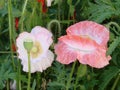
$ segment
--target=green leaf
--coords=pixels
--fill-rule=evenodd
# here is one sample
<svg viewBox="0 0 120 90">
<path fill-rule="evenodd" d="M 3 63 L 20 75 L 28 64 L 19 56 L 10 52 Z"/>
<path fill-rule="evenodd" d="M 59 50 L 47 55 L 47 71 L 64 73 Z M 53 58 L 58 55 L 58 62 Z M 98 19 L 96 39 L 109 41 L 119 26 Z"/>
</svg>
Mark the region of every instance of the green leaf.
<svg viewBox="0 0 120 90">
<path fill-rule="evenodd" d="M 61 0 L 54 0 L 54 5 L 61 3 Z"/>
<path fill-rule="evenodd" d="M 15 77 L 16 75 L 17 74 L 12 71 L 13 70 L 11 64 L 11 62 L 9 61 L 6 62 L 4 62 L 1 64 L 0 71 L 0 89 L 3 89 L 4 88 L 6 84 L 5 85 L 6 80 L 10 79 L 14 79 L 13 80 L 17 77 Z"/>
<path fill-rule="evenodd" d="M 81 90 L 86 90 L 85 86 L 83 85 L 79 85 L 80 89 Z"/>
<path fill-rule="evenodd" d="M 120 35 L 118 38 L 117 36 L 115 40 L 114 38 L 114 40 L 110 45 L 108 49 L 107 54 L 108 55 L 112 54 L 112 53 L 119 44 L 120 42 Z"/>
<path fill-rule="evenodd" d="M 36 84 L 36 80 L 34 79 L 32 86 L 32 90 L 35 90 Z"/>
<path fill-rule="evenodd" d="M 101 80 L 100 78 L 101 81 L 99 86 L 99 90 L 105 90 L 106 87 L 114 76 L 115 76 L 120 72 L 119 68 L 118 68 L 114 66 L 110 67 L 106 70 L 105 70 L 101 76 Z"/>
<path fill-rule="evenodd" d="M 20 17 L 21 15 L 21 14 L 20 10 L 19 10 L 15 8 L 12 9 L 13 17 Z"/>
<path fill-rule="evenodd" d="M 85 10 L 87 11 L 84 12 L 85 15 L 88 15 L 89 20 L 92 20 L 96 22 L 101 23 L 105 20 L 108 19 L 112 18 L 110 17 L 119 16 L 120 15 L 120 11 L 118 11 L 119 7 L 118 5 L 120 5 L 120 2 L 118 1 L 114 2 L 109 0 L 95 0 L 94 4 L 92 1 L 89 5 L 89 8 Z M 116 4 L 117 2 L 117 6 Z"/>
<path fill-rule="evenodd" d="M 5 87 L 5 83 L 4 82 L 0 80 L 0 89 L 3 89 Z"/>
<path fill-rule="evenodd" d="M 54 82 L 50 82 L 48 85 L 52 87 L 59 87 L 57 86 L 61 87 L 65 87 L 65 84 L 63 83 L 61 83 L 53 81 Z"/>
<path fill-rule="evenodd" d="M 80 64 L 80 65 L 77 72 L 77 76 L 81 78 L 82 77 L 87 73 L 87 66 L 82 64 Z"/>
</svg>

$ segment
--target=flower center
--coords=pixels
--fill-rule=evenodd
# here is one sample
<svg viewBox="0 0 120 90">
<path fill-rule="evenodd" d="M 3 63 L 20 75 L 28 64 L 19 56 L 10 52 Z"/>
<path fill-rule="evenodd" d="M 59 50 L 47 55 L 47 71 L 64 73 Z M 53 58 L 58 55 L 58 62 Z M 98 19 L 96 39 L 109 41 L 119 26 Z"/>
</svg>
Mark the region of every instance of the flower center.
<svg viewBox="0 0 120 90">
<path fill-rule="evenodd" d="M 40 54 L 41 56 L 41 54 L 43 51 L 40 43 L 36 41 L 35 43 L 34 41 L 34 44 L 32 48 L 30 54 L 31 52 L 31 57 L 33 58 L 37 58 Z"/>
<path fill-rule="evenodd" d="M 37 47 L 34 46 L 31 51 L 34 53 L 36 53 L 38 51 Z"/>
</svg>

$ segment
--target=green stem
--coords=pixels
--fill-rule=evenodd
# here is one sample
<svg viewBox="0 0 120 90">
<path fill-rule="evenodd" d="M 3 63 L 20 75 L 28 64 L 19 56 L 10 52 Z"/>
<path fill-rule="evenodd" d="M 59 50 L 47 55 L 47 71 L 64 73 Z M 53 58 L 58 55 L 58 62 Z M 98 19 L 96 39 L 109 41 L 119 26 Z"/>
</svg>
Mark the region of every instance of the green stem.
<svg viewBox="0 0 120 90">
<path fill-rule="evenodd" d="M 61 37 L 61 29 L 60 22 L 57 20 L 53 20 L 49 22 L 47 26 L 47 29 L 51 31 L 52 32 L 51 28 L 53 23 L 57 24 L 58 28 L 58 34 L 56 35 L 54 35 L 54 41 L 52 46 L 50 47 L 53 48 L 54 48 L 54 45 L 56 41 L 56 37 L 57 39 L 60 35 Z"/>
<path fill-rule="evenodd" d="M 61 29 L 60 22 L 57 20 L 53 20 L 49 22 L 47 27 L 49 31 L 50 30 L 51 31 L 52 24 L 54 23 L 58 25 L 58 38 L 61 34 Z"/>
<path fill-rule="evenodd" d="M 94 70 L 92 66 L 91 70 L 92 68 L 92 73 L 94 73 Z M 93 86 L 92 85 L 91 90 L 94 90 Z M 93 78 L 93 77 L 92 76 L 92 78 Z"/>
<path fill-rule="evenodd" d="M 114 25 L 120 32 L 120 26 L 115 22 L 109 22 L 106 26 L 108 27 L 106 28 L 110 28 L 111 25 Z M 118 35 L 120 35 L 120 33 L 114 30 L 114 32 Z"/>
<path fill-rule="evenodd" d="M 58 20 L 60 20 L 60 10 L 61 2 L 59 0 L 58 7 Z"/>
<path fill-rule="evenodd" d="M 9 26 L 9 34 L 10 44 L 10 48 L 12 60 L 12 62 L 14 70 L 15 70 L 14 57 L 12 47 L 12 34 L 13 26 L 13 22 L 12 11 L 12 7 L 11 0 L 8 0 L 8 12 Z"/>
<path fill-rule="evenodd" d="M 28 1 L 29 0 L 25 0 L 25 2 L 23 8 L 21 17 L 20 21 L 21 27 L 21 32 L 25 31 L 23 29 L 23 24 L 25 12 Z"/>
<path fill-rule="evenodd" d="M 4 54 L 8 54 L 12 52 L 10 51 L 0 51 L 0 53 Z M 11 53 L 15 53 L 17 52 L 13 52 Z"/>
<path fill-rule="evenodd" d="M 21 87 L 21 65 L 20 60 L 16 60 L 18 61 L 18 68 L 17 72 L 18 72 L 17 84 L 17 88 L 18 90 L 22 90 Z"/>
<path fill-rule="evenodd" d="M 41 89 L 40 88 L 40 83 L 41 79 L 40 81 L 41 75 L 41 73 L 39 72 L 37 72 L 37 90 Z"/>
<path fill-rule="evenodd" d="M 76 89 L 79 79 L 86 75 L 87 71 L 87 66 L 83 64 L 80 64 L 78 68 L 75 81 L 74 90 L 76 90 Z"/>
<path fill-rule="evenodd" d="M 7 90 L 11 90 L 9 88 L 9 80 L 7 80 Z"/>
<path fill-rule="evenodd" d="M 30 86 L 31 74 L 31 67 L 30 56 L 30 52 L 28 52 L 28 85 L 27 90 L 30 90 Z"/>
<path fill-rule="evenodd" d="M 77 85 L 78 83 L 79 77 L 78 74 L 75 81 L 74 90 L 76 90 Z M 78 71 L 77 70 L 77 72 L 78 72 Z"/>
<path fill-rule="evenodd" d="M 118 75 L 111 89 L 111 90 L 115 90 L 115 88 L 120 78 L 120 74 L 118 74 Z"/>
<path fill-rule="evenodd" d="M 70 86 L 73 73 L 75 68 L 76 62 L 76 60 L 73 64 L 71 72 L 67 83 L 66 90 L 69 90 Z"/>
</svg>

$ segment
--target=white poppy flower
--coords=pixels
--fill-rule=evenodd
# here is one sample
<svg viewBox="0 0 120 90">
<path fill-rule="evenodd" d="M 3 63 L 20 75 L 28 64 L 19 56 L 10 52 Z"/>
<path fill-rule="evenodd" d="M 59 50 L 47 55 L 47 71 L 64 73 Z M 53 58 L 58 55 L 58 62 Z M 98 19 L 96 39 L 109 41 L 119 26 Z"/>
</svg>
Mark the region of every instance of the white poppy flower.
<svg viewBox="0 0 120 90">
<path fill-rule="evenodd" d="M 40 71 L 41 72 L 47 68 L 50 67 L 54 59 L 54 54 L 49 50 L 48 50 L 53 41 L 52 39 L 52 35 L 51 32 L 50 32 L 46 29 L 42 27 L 38 26 L 37 26 L 33 28 L 31 32 L 32 33 L 25 32 L 21 33 L 16 40 L 16 44 L 18 48 L 17 50 L 18 54 L 18 58 L 22 59 L 21 60 L 21 64 L 23 65 L 23 71 L 28 72 L 28 57 L 26 49 L 24 47 L 24 43 L 26 39 L 32 40 L 33 44 L 33 46 L 30 52 L 30 56 L 31 68 L 31 73 L 33 73 L 37 71 Z"/>
</svg>

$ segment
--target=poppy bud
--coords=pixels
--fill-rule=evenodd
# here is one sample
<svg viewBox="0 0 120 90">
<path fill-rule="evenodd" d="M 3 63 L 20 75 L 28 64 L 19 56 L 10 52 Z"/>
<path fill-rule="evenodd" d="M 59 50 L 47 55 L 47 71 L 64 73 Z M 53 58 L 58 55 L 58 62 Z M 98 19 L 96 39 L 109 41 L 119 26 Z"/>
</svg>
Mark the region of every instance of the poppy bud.
<svg viewBox="0 0 120 90">
<path fill-rule="evenodd" d="M 24 42 L 24 48 L 29 52 L 30 52 L 33 46 L 33 41 L 30 39 L 26 39 Z"/>
</svg>

